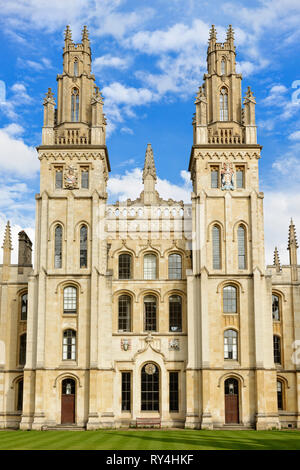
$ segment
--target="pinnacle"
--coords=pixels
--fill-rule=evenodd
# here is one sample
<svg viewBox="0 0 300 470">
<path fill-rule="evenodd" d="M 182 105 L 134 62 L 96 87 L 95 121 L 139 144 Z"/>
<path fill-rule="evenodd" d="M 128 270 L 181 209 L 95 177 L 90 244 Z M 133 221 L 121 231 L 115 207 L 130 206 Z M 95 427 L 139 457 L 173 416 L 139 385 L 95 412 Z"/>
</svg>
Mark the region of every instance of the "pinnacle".
<svg viewBox="0 0 300 470">
<path fill-rule="evenodd" d="M 143 172 L 143 181 L 144 183 L 144 179 L 147 175 L 151 175 L 156 181 L 156 170 L 154 160 L 153 152 L 152 147 L 150 143 L 148 143 L 147 146 L 145 157 L 144 167 Z"/>
<path fill-rule="evenodd" d="M 280 269 L 280 260 L 278 251 L 277 247 L 275 247 L 274 254 L 273 265 Z"/>
<path fill-rule="evenodd" d="M 84 25 L 82 33 L 82 40 L 89 40 L 88 32 L 87 27 L 88 26 Z"/>
<path fill-rule="evenodd" d="M 65 35 L 65 40 L 72 40 L 72 33 L 69 25 L 66 26 Z"/>
<path fill-rule="evenodd" d="M 216 31 L 214 23 L 211 27 L 210 31 L 210 35 L 209 40 L 216 40 Z"/>
<path fill-rule="evenodd" d="M 8 221 L 6 225 L 4 237 L 3 244 L 2 248 L 12 250 L 11 232 L 10 222 Z"/>
<path fill-rule="evenodd" d="M 232 39 L 233 41 L 234 37 L 234 31 L 232 27 L 232 25 L 229 25 L 227 32 L 227 41 L 231 40 Z"/>
<path fill-rule="evenodd" d="M 288 244 L 288 248 L 289 250 L 291 246 L 296 246 L 294 247 L 298 248 L 297 238 L 295 226 L 293 222 L 293 219 L 291 218 L 289 229 L 289 237 Z"/>
</svg>

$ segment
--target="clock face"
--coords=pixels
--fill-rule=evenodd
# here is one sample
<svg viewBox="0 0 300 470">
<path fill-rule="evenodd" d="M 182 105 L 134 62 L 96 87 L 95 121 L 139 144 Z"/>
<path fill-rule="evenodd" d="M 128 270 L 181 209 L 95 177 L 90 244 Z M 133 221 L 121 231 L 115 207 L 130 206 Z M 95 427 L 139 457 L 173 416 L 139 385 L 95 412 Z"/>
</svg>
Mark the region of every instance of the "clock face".
<svg viewBox="0 0 300 470">
<path fill-rule="evenodd" d="M 156 372 L 156 368 L 154 364 L 147 364 L 145 368 L 145 371 L 148 375 L 152 375 Z"/>
</svg>

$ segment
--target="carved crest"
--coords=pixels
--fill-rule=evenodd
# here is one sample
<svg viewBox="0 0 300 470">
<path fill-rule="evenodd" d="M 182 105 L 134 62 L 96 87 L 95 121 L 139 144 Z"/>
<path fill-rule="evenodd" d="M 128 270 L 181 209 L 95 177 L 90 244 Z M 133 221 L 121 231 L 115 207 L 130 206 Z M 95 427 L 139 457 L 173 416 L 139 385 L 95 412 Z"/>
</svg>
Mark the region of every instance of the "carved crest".
<svg viewBox="0 0 300 470">
<path fill-rule="evenodd" d="M 224 163 L 221 172 L 221 189 L 224 190 L 232 190 L 234 189 L 233 176 L 234 172 L 232 163 Z"/>
<path fill-rule="evenodd" d="M 145 371 L 147 375 L 152 375 L 156 372 L 156 368 L 154 364 L 150 363 L 145 366 Z"/>
<path fill-rule="evenodd" d="M 176 351 L 180 350 L 180 344 L 179 339 L 171 339 L 169 342 L 169 350 L 178 350 Z"/>
<path fill-rule="evenodd" d="M 64 185 L 66 189 L 74 189 L 78 187 L 78 171 L 76 167 L 72 165 L 68 165 L 70 166 L 67 166 L 65 171 L 64 174 Z"/>
<path fill-rule="evenodd" d="M 124 339 L 126 338 L 122 339 L 121 340 L 121 349 L 125 351 L 129 350 L 131 347 L 131 341 L 128 339 Z"/>
</svg>

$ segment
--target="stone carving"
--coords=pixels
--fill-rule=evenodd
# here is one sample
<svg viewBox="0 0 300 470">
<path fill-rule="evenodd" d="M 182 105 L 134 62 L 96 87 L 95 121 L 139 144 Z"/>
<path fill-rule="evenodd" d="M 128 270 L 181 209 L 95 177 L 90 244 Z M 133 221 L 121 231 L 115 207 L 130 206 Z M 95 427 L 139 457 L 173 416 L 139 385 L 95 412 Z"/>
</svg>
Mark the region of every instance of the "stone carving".
<svg viewBox="0 0 300 470">
<path fill-rule="evenodd" d="M 171 339 L 169 342 L 169 350 L 176 350 L 176 351 L 180 350 L 180 344 L 179 339 Z"/>
<path fill-rule="evenodd" d="M 150 363 L 145 366 L 145 370 L 146 374 L 151 375 L 152 375 L 156 372 L 156 368 L 154 364 Z"/>
<path fill-rule="evenodd" d="M 124 339 L 126 338 L 122 339 L 121 340 L 121 349 L 125 351 L 129 351 L 127 350 L 131 349 L 131 341 L 128 339 Z"/>
<path fill-rule="evenodd" d="M 64 185 L 66 189 L 74 189 L 78 187 L 78 171 L 76 167 L 72 165 L 68 165 L 64 173 Z"/>
<path fill-rule="evenodd" d="M 224 190 L 232 190 L 234 189 L 233 176 L 234 172 L 232 163 L 224 163 L 221 172 L 221 189 Z"/>
</svg>

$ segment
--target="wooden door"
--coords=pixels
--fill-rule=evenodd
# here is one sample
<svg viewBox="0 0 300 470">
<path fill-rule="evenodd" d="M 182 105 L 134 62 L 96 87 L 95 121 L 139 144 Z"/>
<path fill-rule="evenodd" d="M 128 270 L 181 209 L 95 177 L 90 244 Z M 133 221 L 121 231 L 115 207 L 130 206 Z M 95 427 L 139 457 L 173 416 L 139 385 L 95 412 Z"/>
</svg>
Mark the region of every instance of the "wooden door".
<svg viewBox="0 0 300 470">
<path fill-rule="evenodd" d="M 74 380 L 70 379 L 65 379 L 62 383 L 62 387 L 61 408 L 61 424 L 75 424 L 75 384 Z"/>
<path fill-rule="evenodd" d="M 225 382 L 225 424 L 235 424 L 239 423 L 239 403 L 238 382 L 236 379 L 227 379 Z"/>
</svg>

